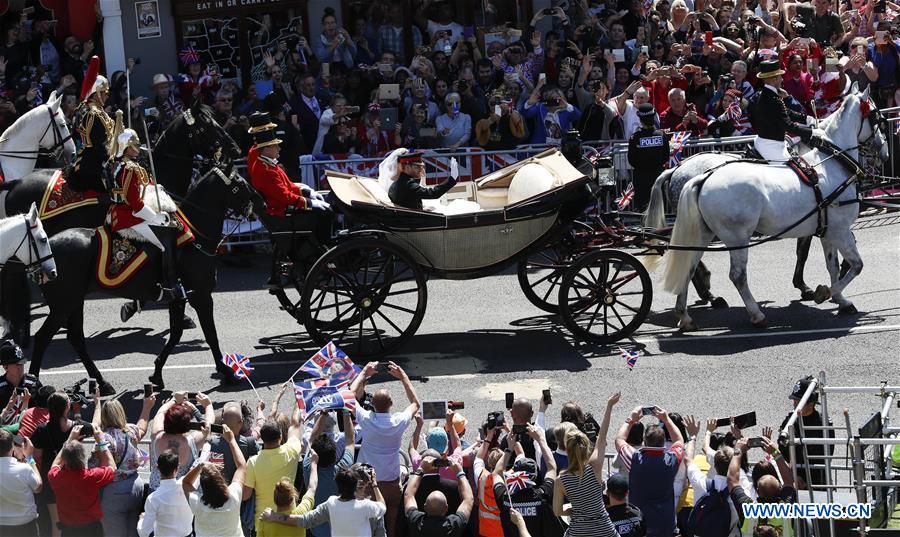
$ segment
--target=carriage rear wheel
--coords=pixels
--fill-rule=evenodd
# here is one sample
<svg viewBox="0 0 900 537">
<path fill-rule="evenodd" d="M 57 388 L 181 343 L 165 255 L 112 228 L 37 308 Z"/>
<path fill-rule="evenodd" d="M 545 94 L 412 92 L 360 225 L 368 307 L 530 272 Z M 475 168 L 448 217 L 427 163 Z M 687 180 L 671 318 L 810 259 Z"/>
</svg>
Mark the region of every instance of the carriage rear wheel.
<svg viewBox="0 0 900 537">
<path fill-rule="evenodd" d="M 560 285 L 559 297 L 560 311 L 565 325 L 577 339 L 604 344 L 620 340 L 630 335 L 643 323 L 650 311 L 652 303 L 652 283 L 648 272 L 636 257 L 621 251 L 598 249 L 581 256 L 563 275 Z"/>
<path fill-rule="evenodd" d="M 310 337 L 320 346 L 332 341 L 354 358 L 374 358 L 388 354 L 406 342 L 417 330 L 423 318 L 427 301 L 426 281 L 422 269 L 408 254 L 385 240 L 374 237 L 350 239 L 328 251 L 313 266 L 306 277 L 300 302 L 300 315 Z"/>
<path fill-rule="evenodd" d="M 588 224 L 576 221 L 571 228 L 563 237 L 542 249 L 534 252 L 521 259 L 517 266 L 517 275 L 520 286 L 526 298 L 534 305 L 540 309 L 552 314 L 559 314 L 559 306 L 557 301 L 559 294 L 559 288 L 563 275 L 572 262 L 574 257 L 586 247 L 593 233 L 592 229 Z"/>
</svg>

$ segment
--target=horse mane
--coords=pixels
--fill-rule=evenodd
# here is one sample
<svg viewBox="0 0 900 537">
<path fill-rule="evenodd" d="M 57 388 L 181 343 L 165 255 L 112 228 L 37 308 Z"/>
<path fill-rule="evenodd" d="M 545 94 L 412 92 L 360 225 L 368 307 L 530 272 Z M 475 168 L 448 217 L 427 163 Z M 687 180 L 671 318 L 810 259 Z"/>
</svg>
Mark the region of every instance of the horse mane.
<svg viewBox="0 0 900 537">
<path fill-rule="evenodd" d="M 17 214 L 4 218 L 0 219 L 0 228 L 13 224 L 23 217 L 28 215 L 21 214 Z"/>
<path fill-rule="evenodd" d="M 0 137 L 0 145 L 19 133 L 26 125 L 30 124 L 30 120 L 38 114 L 42 108 L 41 106 L 37 106 L 21 116 L 2 133 L 2 137 Z"/>
</svg>

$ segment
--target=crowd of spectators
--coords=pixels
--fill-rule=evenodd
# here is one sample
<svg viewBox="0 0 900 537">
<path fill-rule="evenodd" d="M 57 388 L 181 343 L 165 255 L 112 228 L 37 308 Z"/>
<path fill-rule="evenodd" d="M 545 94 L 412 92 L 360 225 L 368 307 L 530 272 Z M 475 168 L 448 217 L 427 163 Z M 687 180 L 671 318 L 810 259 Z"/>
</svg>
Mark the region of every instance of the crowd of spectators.
<svg viewBox="0 0 900 537">
<path fill-rule="evenodd" d="M 795 502 L 806 481 L 795 482 L 778 437 L 766 426 L 751 444 L 733 418 L 730 427 L 653 407 L 635 407 L 614 434 L 610 434 L 612 416 L 621 394 L 613 394 L 598 411 L 599 422 L 575 401 L 565 402 L 554 420 L 548 393 L 538 401 L 510 398 L 507 411 L 497 410 L 471 424 L 462 414 L 449 408 L 443 418 L 426 424 L 422 399 L 404 370 L 393 362 L 367 364 L 347 388 L 357 397 L 355 407 L 303 416 L 298 405 L 283 413 L 282 397 L 293 388 L 284 383 L 269 407 L 260 401 L 254 412 L 245 402 L 231 401 L 217 406 L 203 393 L 176 392 L 158 407 L 155 393 L 148 393 L 133 424 L 117 396 L 102 402 L 98 392 L 89 400 L 73 386 L 60 391 L 48 385 L 3 393 L 0 439 L 0 534 L 7 536 L 63 535 L 240 537 L 292 535 L 335 536 L 617 536 L 766 535 L 783 520 L 744 520 L 741 504 L 753 502 Z M 814 394 L 799 412 L 805 426 L 823 425 Z M 789 393 L 796 406 L 810 384 L 808 378 L 800 380 Z M 810 453 L 810 462 L 820 465 L 824 451 Z M 22 363 L 6 365 L 6 382 Z M 813 473 L 812 483 L 822 483 L 824 475 Z M 821 427 L 806 434 L 822 437 Z M 607 441 L 615 449 L 608 461 Z"/>
<path fill-rule="evenodd" d="M 690 131 L 694 136 L 722 136 L 752 133 L 746 110 L 758 87 L 756 73 L 760 61 L 779 58 L 785 69 L 784 95 L 788 105 L 820 118 L 832 112 L 854 82 L 861 90 L 869 86 L 879 108 L 896 105 L 900 67 L 900 35 L 893 20 L 900 6 L 885 0 L 814 0 L 812 4 L 773 0 L 580 0 L 553 3 L 554 7 L 538 10 L 529 21 L 465 25 L 451 0 L 413 2 L 411 50 L 407 50 L 403 10 L 399 2 L 372 0 L 367 16 L 340 22 L 331 7 L 318 16 L 323 32 L 308 38 L 298 35 L 263 53 L 250 81 L 222 78 L 217 67 L 192 49 L 180 51 L 182 72 L 154 75 L 152 88 L 133 88 L 127 96 L 123 72 L 111 73 L 110 110 L 126 108 L 129 98 L 134 117 L 151 108 L 151 132 L 163 126 L 196 97 L 215 108 L 217 118 L 245 149 L 250 143 L 246 120 L 254 111 L 265 110 L 278 121 L 283 161 L 295 180 L 298 173 L 292 163 L 305 154 L 353 154 L 375 157 L 397 147 L 510 149 L 520 144 L 556 144 L 568 128 L 579 128 L 584 140 L 628 139 L 637 128 L 636 105 L 652 102 L 662 129 Z M 5 14 L 0 52 L 0 131 L 16 116 L 41 102 L 55 89 L 67 95 L 64 108 L 71 117 L 85 64 L 90 55 L 99 52 L 94 42 L 56 35 L 49 16 L 40 9 L 32 15 Z"/>
</svg>

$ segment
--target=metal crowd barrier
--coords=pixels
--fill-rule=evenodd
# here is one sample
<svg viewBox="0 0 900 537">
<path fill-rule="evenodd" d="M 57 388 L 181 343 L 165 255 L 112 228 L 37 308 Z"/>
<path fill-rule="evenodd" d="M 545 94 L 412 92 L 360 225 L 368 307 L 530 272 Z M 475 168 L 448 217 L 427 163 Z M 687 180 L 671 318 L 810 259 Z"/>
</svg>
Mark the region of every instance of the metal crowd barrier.
<svg viewBox="0 0 900 537">
<path fill-rule="evenodd" d="M 835 502 L 835 493 L 840 489 L 848 489 L 854 492 L 856 502 L 861 504 L 874 503 L 884 515 L 886 524 L 897 507 L 900 493 L 900 468 L 895 468 L 891 455 L 893 446 L 900 445 L 900 427 L 891 425 L 891 413 L 900 394 L 900 386 L 891 386 L 884 383 L 879 386 L 831 386 L 826 383 L 826 373 L 822 371 L 813 379 L 780 433 L 788 437 L 791 468 L 795 482 L 801 469 L 808 484 L 809 503 L 816 502 L 815 491 L 824 491 L 828 503 Z M 828 408 L 828 394 L 867 394 L 878 395 L 881 399 L 881 407 L 855 435 L 852 430 L 848 410 L 844 408 L 842 425 L 826 425 L 831 423 Z M 799 412 L 807 403 L 813 393 L 818 393 L 822 408 L 822 426 L 805 426 Z M 847 450 L 844 456 L 833 454 L 813 455 L 814 459 L 821 459 L 825 464 L 797 464 L 797 448 L 803 452 L 803 461 L 809 461 L 808 445 L 836 448 L 843 447 Z M 859 520 L 852 531 L 862 537 L 869 537 L 897 530 L 869 527 L 870 520 Z M 814 524 L 810 527 L 812 536 L 836 535 L 836 523 L 834 519 L 828 519 L 828 534 Z M 826 484 L 812 484 L 812 470 L 825 470 Z M 834 478 L 839 470 L 848 473 L 847 485 L 839 483 Z M 807 431 L 821 431 L 822 438 L 807 438 Z M 795 423 L 800 431 L 800 439 L 794 433 Z M 848 460 L 849 464 L 840 464 L 841 459 Z M 867 448 L 873 452 L 867 457 Z M 836 437 L 844 432 L 845 437 Z M 836 436 L 828 438 L 830 432 Z"/>
</svg>

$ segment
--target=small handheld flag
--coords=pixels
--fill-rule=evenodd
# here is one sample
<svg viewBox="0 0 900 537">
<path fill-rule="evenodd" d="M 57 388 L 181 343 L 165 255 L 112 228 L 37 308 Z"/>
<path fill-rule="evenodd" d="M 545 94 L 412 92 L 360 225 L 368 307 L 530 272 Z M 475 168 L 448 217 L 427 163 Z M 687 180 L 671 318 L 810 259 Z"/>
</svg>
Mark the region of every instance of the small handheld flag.
<svg viewBox="0 0 900 537">
<path fill-rule="evenodd" d="M 625 358 L 629 370 L 633 370 L 636 364 L 639 355 L 639 351 L 628 351 L 619 347 L 619 350 L 622 357 Z"/>
<path fill-rule="evenodd" d="M 691 131 L 677 131 L 672 134 L 672 138 L 670 140 L 670 147 L 671 155 L 668 162 L 668 168 L 672 168 L 677 167 L 681 159 L 681 154 L 684 144 L 691 135 Z"/>
<path fill-rule="evenodd" d="M 507 474 L 505 479 L 510 495 L 512 495 L 519 491 L 531 488 L 535 485 L 534 481 L 530 480 L 527 472 L 521 471 L 517 472 L 512 472 Z"/>
<path fill-rule="evenodd" d="M 634 195 L 634 185 L 630 182 L 625 190 L 622 195 L 615 199 L 615 201 L 619 210 L 623 210 L 632 203 Z"/>
<path fill-rule="evenodd" d="M 292 378 L 299 372 L 305 372 L 315 377 L 326 377 L 336 381 L 352 381 L 361 370 L 360 366 L 356 366 L 348 356 L 339 348 L 332 341 L 327 344 L 301 366 L 291 377 Z"/>
<path fill-rule="evenodd" d="M 245 356 L 233 353 L 229 353 L 222 356 L 221 361 L 224 365 L 233 370 L 235 378 L 247 380 L 259 400 L 262 401 L 261 397 L 250 379 L 250 374 L 254 369 L 250 364 L 250 360 Z"/>
<path fill-rule="evenodd" d="M 295 384 L 295 395 L 298 407 L 305 419 L 316 411 L 332 409 L 343 409 L 353 411 L 356 409 L 356 398 L 354 393 L 343 389 L 343 387 L 322 387 L 309 390 Z"/>
</svg>

